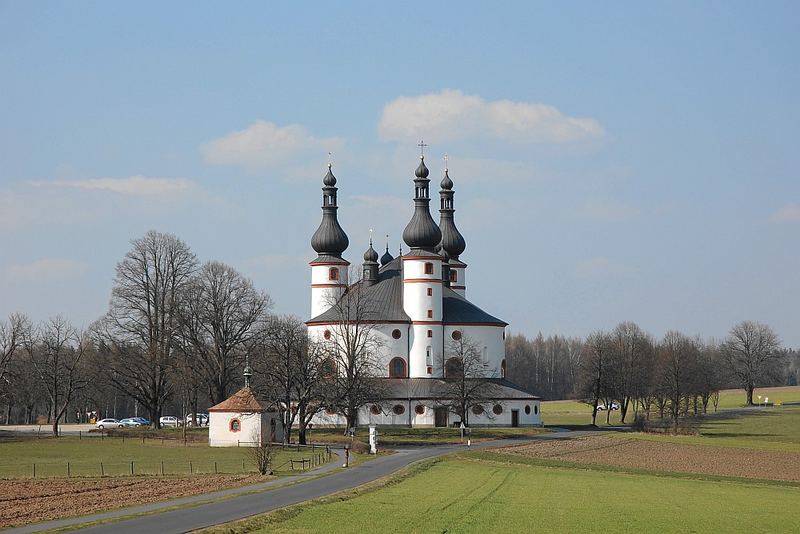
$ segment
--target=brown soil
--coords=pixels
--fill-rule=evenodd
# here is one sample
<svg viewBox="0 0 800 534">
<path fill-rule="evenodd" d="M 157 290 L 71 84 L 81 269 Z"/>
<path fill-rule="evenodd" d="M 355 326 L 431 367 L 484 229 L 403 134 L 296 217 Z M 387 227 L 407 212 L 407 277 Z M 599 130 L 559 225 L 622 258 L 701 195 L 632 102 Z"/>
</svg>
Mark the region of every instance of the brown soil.
<svg viewBox="0 0 800 534">
<path fill-rule="evenodd" d="M 539 458 L 555 459 L 581 463 L 605 465 L 669 472 L 677 472 L 787 481 L 800 481 L 800 454 L 791 452 L 754 450 L 738 448 L 716 447 L 649 441 L 630 438 L 605 436 L 591 436 L 569 440 L 546 440 L 523 446 L 497 449 L 501 452 Z"/>
<path fill-rule="evenodd" d="M 210 475 L 180 478 L 160 477 L 65 479 L 35 480 L 0 480 L 0 528 L 16 525 L 87 514 L 113 509 L 209 492 L 264 481 L 265 477 L 254 475 Z"/>
</svg>

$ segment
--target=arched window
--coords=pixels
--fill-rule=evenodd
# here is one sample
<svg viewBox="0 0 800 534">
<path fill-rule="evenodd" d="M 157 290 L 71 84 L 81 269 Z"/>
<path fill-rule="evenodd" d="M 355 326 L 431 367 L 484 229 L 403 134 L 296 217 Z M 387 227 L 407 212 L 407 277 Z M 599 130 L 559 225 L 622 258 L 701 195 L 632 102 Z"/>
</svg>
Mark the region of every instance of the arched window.
<svg viewBox="0 0 800 534">
<path fill-rule="evenodd" d="M 450 281 L 453 282 L 457 282 L 458 280 L 458 272 L 455 270 L 451 269 L 450 272 Z"/>
<path fill-rule="evenodd" d="M 447 360 L 445 366 L 445 378 L 459 378 L 463 376 L 463 363 L 461 359 L 453 357 Z"/>
<path fill-rule="evenodd" d="M 427 296 L 432 296 L 433 294 L 433 289 L 431 288 L 427 288 Z"/>
<path fill-rule="evenodd" d="M 324 339 L 329 340 L 331 339 L 331 331 L 326 329 L 323 334 Z"/>
<path fill-rule="evenodd" d="M 432 309 L 428 309 L 427 312 L 427 318 L 433 318 L 433 311 Z"/>
<path fill-rule="evenodd" d="M 336 362 L 329 358 L 325 360 L 321 363 L 320 371 L 322 376 L 326 379 L 331 379 L 335 377 L 337 373 L 337 369 Z"/>
<path fill-rule="evenodd" d="M 401 404 L 398 404 L 394 405 L 392 410 L 395 415 L 403 415 L 405 411 L 405 407 Z"/>
<path fill-rule="evenodd" d="M 394 329 L 392 332 L 392 337 L 395 339 L 400 339 L 401 337 L 401 331 L 398 329 Z"/>
<path fill-rule="evenodd" d="M 506 361 L 504 358 L 501 363 L 501 378 L 505 378 L 506 376 Z"/>
<path fill-rule="evenodd" d="M 229 427 L 231 432 L 239 432 L 241 429 L 241 425 L 240 420 L 235 418 L 230 421 Z"/>
<path fill-rule="evenodd" d="M 426 349 L 426 366 L 432 366 L 432 349 L 429 345 Z"/>
<path fill-rule="evenodd" d="M 395 357 L 390 361 L 389 366 L 389 378 L 404 378 L 407 376 L 406 369 L 406 364 L 404 359 L 399 357 Z"/>
<path fill-rule="evenodd" d="M 431 275 L 434 274 L 434 268 L 433 263 L 427 262 L 429 263 L 425 263 L 424 270 L 425 274 Z"/>
<path fill-rule="evenodd" d="M 379 406 L 375 404 L 373 404 L 370 409 L 371 414 L 375 416 L 379 415 L 381 414 L 381 410 Z"/>
<path fill-rule="evenodd" d="M 423 415 L 425 412 L 425 406 L 420 404 L 417 404 L 415 408 L 415 413 L 418 415 Z"/>
<path fill-rule="evenodd" d="M 339 272 L 338 268 L 334 267 L 330 267 L 332 268 L 329 268 L 329 280 L 334 281 L 338 281 L 339 279 Z"/>
<path fill-rule="evenodd" d="M 451 335 L 452 339 L 457 341 L 461 339 L 462 338 L 462 334 L 461 331 L 456 330 L 454 331 L 453 331 Z"/>
<path fill-rule="evenodd" d="M 427 330 L 427 336 L 428 338 L 432 338 L 433 336 L 433 331 L 431 330 Z"/>
</svg>

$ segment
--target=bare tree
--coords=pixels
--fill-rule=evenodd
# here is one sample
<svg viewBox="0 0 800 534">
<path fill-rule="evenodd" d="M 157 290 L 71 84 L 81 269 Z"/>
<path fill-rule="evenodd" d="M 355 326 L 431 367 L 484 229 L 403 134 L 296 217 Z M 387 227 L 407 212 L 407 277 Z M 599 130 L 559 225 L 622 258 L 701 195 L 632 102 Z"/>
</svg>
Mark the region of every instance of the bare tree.
<svg viewBox="0 0 800 534">
<path fill-rule="evenodd" d="M 270 297 L 254 288 L 252 282 L 224 263 L 212 261 L 205 263 L 193 277 L 184 294 L 181 313 L 181 346 L 193 368 L 205 381 L 213 404 L 221 402 L 228 397 L 231 382 L 240 376 L 236 372 L 242 365 L 245 353 L 253 344 L 258 330 L 257 325 L 265 320 L 265 315 L 271 304 Z"/>
<path fill-rule="evenodd" d="M 355 428 L 358 423 L 358 412 L 363 406 L 381 396 L 381 382 L 375 379 L 381 374 L 378 362 L 378 353 L 381 346 L 380 339 L 374 334 L 378 303 L 371 298 L 367 286 L 362 283 L 356 283 L 349 286 L 339 298 L 330 298 L 328 303 L 331 308 L 333 319 L 327 328 L 329 333 L 320 343 L 319 347 L 322 360 L 323 387 L 324 403 L 326 407 L 344 415 L 348 428 Z"/>
<path fill-rule="evenodd" d="M 264 475 L 273 474 L 271 469 L 273 456 L 273 449 L 272 438 L 263 439 L 259 432 L 255 431 L 251 433 L 251 441 L 255 444 L 251 447 L 246 447 L 247 454 L 256 466 L 259 474 Z"/>
<path fill-rule="evenodd" d="M 117 388 L 134 398 L 147 409 L 154 428 L 158 428 L 162 409 L 172 391 L 168 373 L 174 362 L 176 342 L 180 326 L 180 307 L 197 265 L 197 260 L 187 245 L 174 235 L 150 231 L 141 238 L 133 240 L 131 249 L 117 266 L 109 311 L 95 328 L 108 356 L 107 361 L 110 368 L 109 377 Z"/>
<path fill-rule="evenodd" d="M 32 336 L 26 340 L 25 345 L 28 361 L 35 371 L 41 385 L 47 393 L 51 408 L 53 436 L 58 437 L 58 428 L 76 392 L 85 387 L 88 378 L 81 365 L 88 342 L 84 335 L 80 333 L 63 317 L 58 316 L 41 325 Z"/>
<path fill-rule="evenodd" d="M 727 366 L 746 392 L 748 405 L 753 405 L 753 392 L 756 386 L 769 379 L 775 379 L 779 373 L 784 354 L 780 349 L 780 340 L 773 330 L 766 324 L 750 321 L 744 321 L 734 326 L 722 346 L 722 353 Z"/>
<path fill-rule="evenodd" d="M 584 402 L 592 406 L 592 425 L 596 425 L 596 418 L 599 404 L 601 399 L 611 396 L 610 377 L 612 370 L 613 341 L 609 333 L 601 331 L 596 331 L 589 336 L 584 343 L 578 382 L 575 389 Z"/>
<path fill-rule="evenodd" d="M 6 371 L 8 365 L 15 355 L 23 345 L 25 338 L 30 336 L 31 325 L 30 321 L 25 315 L 19 314 L 10 314 L 8 321 L 0 321 L 0 382 L 3 381 Z"/>
<path fill-rule="evenodd" d="M 496 377 L 496 370 L 489 369 L 483 358 L 477 342 L 465 334 L 458 339 L 451 340 L 448 348 L 442 356 L 442 366 L 445 378 L 444 384 L 440 389 L 438 403 L 443 406 L 447 407 L 450 412 L 460 417 L 465 426 L 469 426 L 470 411 L 491 413 L 486 410 L 491 406 L 493 398 L 497 396 L 497 385 L 490 380 Z"/>
<path fill-rule="evenodd" d="M 612 333 L 615 363 L 618 371 L 615 375 L 616 383 L 615 388 L 620 404 L 621 420 L 624 424 L 631 401 L 636 398 L 637 392 L 641 390 L 641 383 L 649 372 L 647 356 L 651 348 L 651 339 L 635 322 L 627 321 L 618 324 Z"/>
<path fill-rule="evenodd" d="M 659 379 L 661 387 L 668 402 L 672 423 L 673 433 L 677 434 L 679 427 L 679 420 L 682 402 L 686 402 L 691 391 L 691 381 L 696 369 L 697 352 L 697 346 L 695 341 L 677 331 L 671 331 L 666 333 L 658 348 L 659 368 Z"/>
</svg>

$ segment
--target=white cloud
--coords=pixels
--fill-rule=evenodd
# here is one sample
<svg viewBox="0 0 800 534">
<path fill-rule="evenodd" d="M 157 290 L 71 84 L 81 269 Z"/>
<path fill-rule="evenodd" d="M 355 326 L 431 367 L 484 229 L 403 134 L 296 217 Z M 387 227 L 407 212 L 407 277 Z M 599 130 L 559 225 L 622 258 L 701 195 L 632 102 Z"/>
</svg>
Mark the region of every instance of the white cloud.
<svg viewBox="0 0 800 534">
<path fill-rule="evenodd" d="M 466 95 L 458 90 L 445 89 L 438 93 L 410 97 L 402 96 L 385 105 L 379 125 L 379 132 L 382 138 L 392 140 L 404 140 L 424 138 L 431 141 L 438 142 L 470 138 L 493 138 L 522 143 L 557 142 L 568 142 L 586 138 L 603 136 L 604 130 L 597 120 L 589 118 L 578 118 L 566 116 L 554 107 L 539 103 L 515 102 L 507 100 L 487 101 L 476 95 Z"/>
<path fill-rule="evenodd" d="M 87 264 L 74 260 L 63 258 L 46 258 L 23 264 L 18 264 L 8 267 L 6 272 L 8 280 L 15 282 L 46 282 L 61 281 L 76 278 L 83 274 L 88 268 Z"/>
<path fill-rule="evenodd" d="M 189 191 L 195 185 L 190 180 L 179 178 L 175 179 L 147 177 L 138 175 L 125 178 L 104 178 L 73 180 L 60 180 L 48 182 L 32 182 L 37 186 L 50 186 L 65 187 L 86 190 L 110 191 L 119 194 L 137 196 L 159 195 L 181 193 Z"/>
<path fill-rule="evenodd" d="M 777 211 L 770 216 L 770 222 L 791 222 L 800 221 L 800 204 L 788 204 Z"/>
<path fill-rule="evenodd" d="M 243 130 L 236 131 L 207 143 L 201 148 L 206 164 L 240 166 L 249 169 L 269 168 L 298 159 L 308 158 L 313 152 L 321 158 L 326 152 L 335 152 L 344 145 L 344 140 L 337 137 L 317 138 L 309 134 L 302 125 L 292 124 L 282 127 L 267 121 L 259 120 Z"/>
</svg>

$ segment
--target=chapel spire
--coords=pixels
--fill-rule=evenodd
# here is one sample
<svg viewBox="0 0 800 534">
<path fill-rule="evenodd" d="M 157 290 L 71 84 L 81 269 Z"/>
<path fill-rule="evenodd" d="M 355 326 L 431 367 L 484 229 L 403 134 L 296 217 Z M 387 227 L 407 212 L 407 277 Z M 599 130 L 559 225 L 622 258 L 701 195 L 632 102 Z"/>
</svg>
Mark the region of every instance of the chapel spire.
<svg viewBox="0 0 800 534">
<path fill-rule="evenodd" d="M 454 221 L 454 199 L 453 182 L 449 176 L 449 170 L 447 167 L 447 158 L 445 155 L 445 173 L 440 185 L 440 227 L 442 236 L 441 243 L 441 247 L 451 259 L 458 260 L 461 253 L 463 253 L 466 247 L 466 243 L 464 238 L 457 228 Z"/>
<path fill-rule="evenodd" d="M 337 194 L 336 179 L 331 170 L 332 164 L 328 162 L 328 169 L 323 181 L 323 203 L 322 207 L 323 217 L 321 223 L 311 238 L 311 247 L 322 256 L 331 256 L 339 258 L 349 245 L 349 239 L 339 223 L 337 217 Z"/>
</svg>

